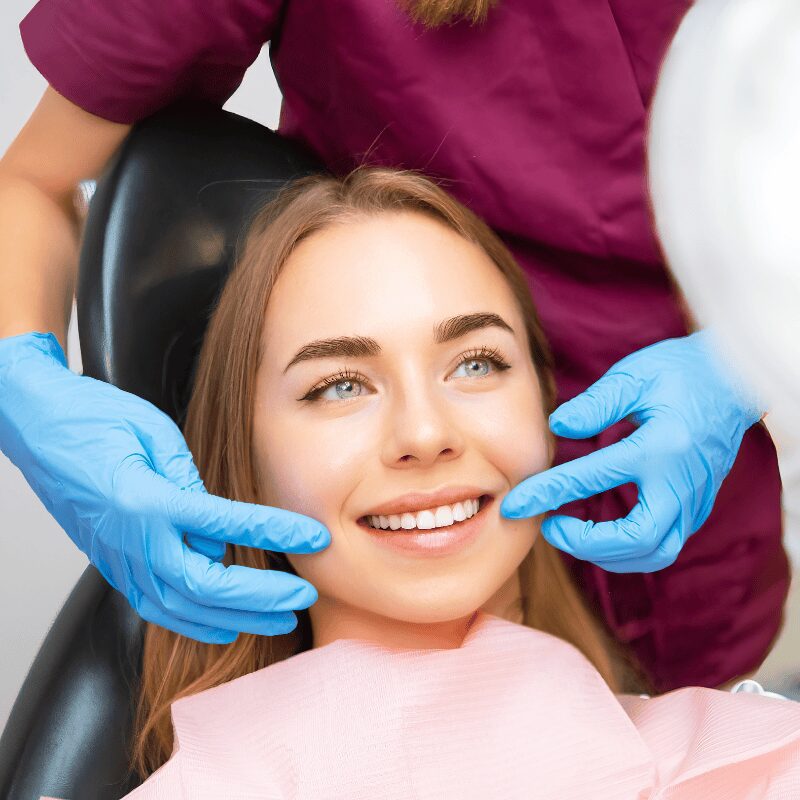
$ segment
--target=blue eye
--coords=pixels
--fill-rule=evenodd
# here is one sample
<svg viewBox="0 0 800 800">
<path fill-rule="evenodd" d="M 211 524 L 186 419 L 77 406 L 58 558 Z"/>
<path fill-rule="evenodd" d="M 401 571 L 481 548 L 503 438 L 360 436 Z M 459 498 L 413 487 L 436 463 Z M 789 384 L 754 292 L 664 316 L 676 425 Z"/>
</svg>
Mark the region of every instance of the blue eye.
<svg viewBox="0 0 800 800">
<path fill-rule="evenodd" d="M 320 384 L 312 389 L 305 395 L 298 400 L 303 401 L 315 401 L 329 388 L 333 388 L 337 393 L 337 397 L 344 400 L 351 399 L 361 395 L 360 387 L 369 382 L 364 376 L 359 373 L 350 371 L 345 369 L 327 378 Z"/>
<path fill-rule="evenodd" d="M 485 347 L 481 347 L 476 350 L 470 351 L 462 355 L 462 359 L 456 369 L 460 369 L 463 366 L 467 365 L 467 370 L 468 376 L 483 377 L 490 373 L 488 371 L 477 371 L 473 369 L 473 365 L 483 362 L 490 364 L 498 371 L 503 371 L 510 368 L 500 353 L 496 348 L 489 349 Z"/>
<path fill-rule="evenodd" d="M 319 385 L 311 389 L 301 400 L 315 401 L 320 398 L 328 388 L 333 388 L 336 393 L 337 398 L 343 400 L 352 399 L 362 394 L 361 387 L 369 381 L 360 373 L 343 370 L 327 378 Z M 467 377 L 485 377 L 489 371 L 477 371 L 472 367 L 482 361 L 492 365 L 497 371 L 503 371 L 510 368 L 496 348 L 490 349 L 483 347 L 463 354 L 456 370 L 465 365 L 469 366 Z"/>
</svg>

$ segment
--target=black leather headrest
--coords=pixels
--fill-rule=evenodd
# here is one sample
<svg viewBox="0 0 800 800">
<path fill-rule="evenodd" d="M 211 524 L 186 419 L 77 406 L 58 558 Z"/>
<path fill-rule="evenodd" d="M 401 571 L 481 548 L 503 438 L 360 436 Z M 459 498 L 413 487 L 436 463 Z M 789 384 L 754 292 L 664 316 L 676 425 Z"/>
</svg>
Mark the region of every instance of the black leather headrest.
<svg viewBox="0 0 800 800">
<path fill-rule="evenodd" d="M 99 182 L 91 204 L 81 255 L 78 289 L 78 314 L 84 374 L 106 381 L 149 400 L 179 422 L 183 417 L 190 389 L 190 373 L 206 327 L 209 312 L 230 268 L 236 244 L 253 211 L 292 178 L 318 171 L 322 168 L 297 146 L 251 120 L 214 108 L 187 105 L 170 108 L 136 126 L 104 179 Z"/>
</svg>

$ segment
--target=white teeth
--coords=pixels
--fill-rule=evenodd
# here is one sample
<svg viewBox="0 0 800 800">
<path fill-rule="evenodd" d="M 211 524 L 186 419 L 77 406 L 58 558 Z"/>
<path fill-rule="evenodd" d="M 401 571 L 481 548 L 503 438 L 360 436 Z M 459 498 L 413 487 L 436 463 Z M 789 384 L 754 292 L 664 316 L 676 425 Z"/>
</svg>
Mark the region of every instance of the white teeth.
<svg viewBox="0 0 800 800">
<path fill-rule="evenodd" d="M 435 527 L 442 527 L 452 525 L 454 520 L 453 514 L 451 508 L 447 506 L 441 506 L 436 509 L 435 518 Z"/>
<path fill-rule="evenodd" d="M 424 510 L 416 514 L 416 526 L 418 529 L 427 530 L 435 528 L 436 526 L 435 512 L 428 510 Z"/>
<path fill-rule="evenodd" d="M 448 526 L 471 517 L 479 510 L 479 499 L 470 499 L 447 506 L 440 506 L 434 509 L 428 509 L 413 513 L 407 512 L 400 515 L 372 515 L 368 516 L 371 526 L 378 529 L 405 530 L 417 529 L 426 530 Z"/>
</svg>

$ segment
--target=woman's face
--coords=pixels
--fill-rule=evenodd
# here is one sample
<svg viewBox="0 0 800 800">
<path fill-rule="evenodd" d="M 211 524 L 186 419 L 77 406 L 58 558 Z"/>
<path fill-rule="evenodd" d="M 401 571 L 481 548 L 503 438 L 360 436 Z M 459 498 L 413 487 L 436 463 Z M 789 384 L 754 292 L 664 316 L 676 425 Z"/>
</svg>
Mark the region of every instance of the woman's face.
<svg viewBox="0 0 800 800">
<path fill-rule="evenodd" d="M 499 515 L 500 500 L 516 483 L 550 465 L 550 440 L 537 376 L 531 360 L 522 314 L 501 272 L 483 251 L 438 221 L 418 213 L 396 212 L 329 227 L 301 242 L 283 268 L 267 306 L 257 382 L 253 441 L 263 503 L 299 512 L 321 521 L 333 536 L 325 551 L 287 556 L 297 573 L 316 587 L 320 598 L 310 609 L 315 647 L 341 637 L 410 643 L 418 634 L 434 646 L 451 638 L 454 647 L 464 635 L 464 623 L 478 607 L 494 614 L 518 593 L 517 569 L 537 537 L 540 519 L 508 520 Z M 432 529 L 382 531 L 369 527 L 365 518 L 392 501 L 410 493 L 432 494 L 451 489 L 464 498 L 484 497 L 475 520 Z M 391 537 L 415 537 L 424 543 L 461 530 L 471 535 L 448 550 L 407 550 L 387 544 Z M 395 516 L 404 524 L 447 523 L 448 513 L 405 516 L 399 507 Z M 497 323 L 456 330 L 455 319 L 471 315 Z M 349 351 L 331 352 L 337 343 L 318 343 L 353 336 Z M 452 500 L 423 498 L 427 508 L 449 505 Z M 480 354 L 492 350 L 507 369 Z"/>
</svg>

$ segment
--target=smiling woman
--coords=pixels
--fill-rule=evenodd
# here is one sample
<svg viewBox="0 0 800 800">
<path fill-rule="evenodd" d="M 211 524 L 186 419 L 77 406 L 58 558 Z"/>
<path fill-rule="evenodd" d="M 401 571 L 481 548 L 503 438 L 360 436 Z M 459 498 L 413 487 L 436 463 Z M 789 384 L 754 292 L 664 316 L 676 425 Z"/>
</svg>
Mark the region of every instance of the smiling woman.
<svg viewBox="0 0 800 800">
<path fill-rule="evenodd" d="M 339 640 L 359 640 L 384 647 L 442 650 L 462 647 L 479 610 L 550 633 L 578 647 L 615 691 L 637 691 L 642 683 L 630 659 L 608 637 L 570 581 L 557 552 L 538 536 L 540 519 L 507 520 L 498 513 L 501 499 L 521 480 L 550 466 L 554 445 L 545 420 L 555 403 L 551 359 L 525 279 L 509 251 L 487 225 L 431 181 L 414 172 L 362 168 L 342 179 L 326 176 L 306 177 L 286 189 L 254 218 L 245 244 L 215 310 L 204 341 L 185 432 L 207 491 L 236 499 L 284 508 L 319 519 L 331 532 L 331 546 L 313 554 L 283 554 L 231 545 L 224 563 L 294 572 L 315 585 L 319 599 L 306 611 L 298 612 L 298 627 L 283 637 L 242 634 L 229 645 L 207 645 L 150 624 L 147 633 L 134 762 L 143 777 L 164 763 L 174 748 L 169 706 L 175 701 Z"/>
</svg>

